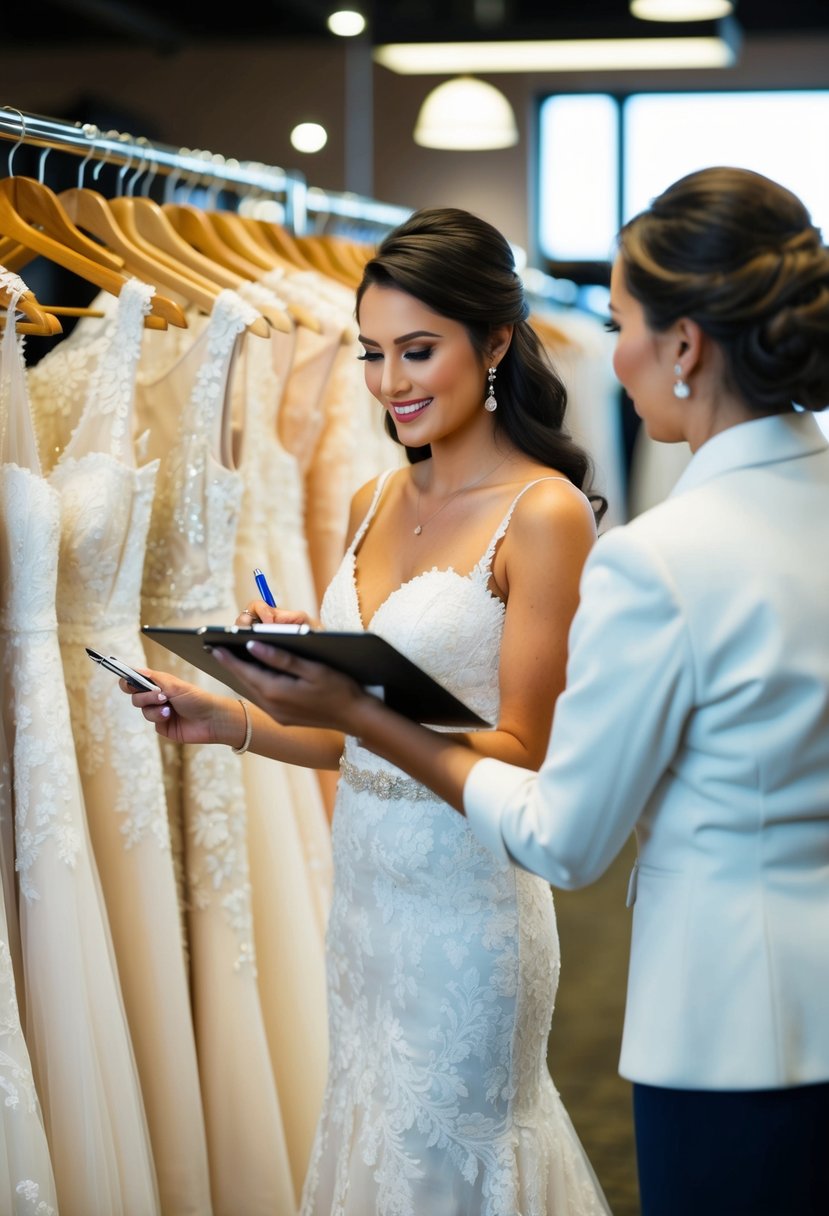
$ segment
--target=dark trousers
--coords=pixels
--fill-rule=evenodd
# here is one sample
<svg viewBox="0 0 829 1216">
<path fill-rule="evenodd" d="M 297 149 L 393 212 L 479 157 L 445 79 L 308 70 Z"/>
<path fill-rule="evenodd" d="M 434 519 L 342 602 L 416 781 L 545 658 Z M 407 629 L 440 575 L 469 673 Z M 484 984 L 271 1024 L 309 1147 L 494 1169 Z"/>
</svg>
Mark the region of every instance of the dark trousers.
<svg viewBox="0 0 829 1216">
<path fill-rule="evenodd" d="M 634 1121 L 642 1216 L 829 1216 L 829 1083 L 762 1091 L 703 1091 L 674 1089 L 633 1084 Z"/>
</svg>

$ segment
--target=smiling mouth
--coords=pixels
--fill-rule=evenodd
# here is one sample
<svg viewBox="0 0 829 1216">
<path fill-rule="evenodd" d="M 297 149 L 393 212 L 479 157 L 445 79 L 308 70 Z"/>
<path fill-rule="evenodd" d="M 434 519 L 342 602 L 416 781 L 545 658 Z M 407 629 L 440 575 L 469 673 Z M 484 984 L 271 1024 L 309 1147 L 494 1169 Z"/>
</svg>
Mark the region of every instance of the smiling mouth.
<svg viewBox="0 0 829 1216">
<path fill-rule="evenodd" d="M 398 403 L 391 403 L 391 408 L 395 418 L 402 420 L 409 420 L 418 415 L 431 404 L 433 399 L 431 397 L 412 402 Z"/>
</svg>

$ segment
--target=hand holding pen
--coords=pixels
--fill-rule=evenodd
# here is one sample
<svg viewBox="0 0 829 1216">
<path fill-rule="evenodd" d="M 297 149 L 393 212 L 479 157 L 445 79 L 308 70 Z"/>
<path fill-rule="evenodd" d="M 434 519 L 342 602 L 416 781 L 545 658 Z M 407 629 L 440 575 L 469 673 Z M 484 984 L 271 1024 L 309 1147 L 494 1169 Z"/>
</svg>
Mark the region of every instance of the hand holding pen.
<svg viewBox="0 0 829 1216">
<path fill-rule="evenodd" d="M 297 624 L 307 624 L 317 627 L 317 622 L 311 620 L 308 614 L 302 611 L 279 609 L 275 598 L 261 569 L 257 568 L 253 571 L 256 587 L 262 599 L 251 601 L 235 621 L 238 626 L 245 627 L 260 623 Z"/>
<path fill-rule="evenodd" d="M 257 568 L 253 570 L 255 585 L 261 599 L 250 602 L 237 619 L 236 624 L 243 626 L 261 622 L 271 623 L 276 620 L 277 602 L 261 569 Z"/>
</svg>

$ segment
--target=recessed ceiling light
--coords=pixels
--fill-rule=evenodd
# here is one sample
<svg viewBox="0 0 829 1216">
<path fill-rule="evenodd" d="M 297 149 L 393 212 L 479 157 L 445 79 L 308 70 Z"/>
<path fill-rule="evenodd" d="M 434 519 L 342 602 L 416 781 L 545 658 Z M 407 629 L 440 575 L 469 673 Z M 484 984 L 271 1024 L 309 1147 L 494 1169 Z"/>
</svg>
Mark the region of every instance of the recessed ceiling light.
<svg viewBox="0 0 829 1216">
<path fill-rule="evenodd" d="M 291 144 L 297 151 L 305 153 L 314 153 L 320 151 L 325 145 L 327 141 L 327 131 L 322 125 L 312 122 L 303 122 L 294 127 L 290 135 Z"/>
<path fill-rule="evenodd" d="M 327 20 L 328 29 L 336 35 L 343 37 L 354 37 L 362 33 L 366 27 L 366 21 L 362 14 L 355 10 L 339 10 L 332 13 Z"/>
<path fill-rule="evenodd" d="M 721 19 L 730 16 L 734 10 L 733 0 L 630 0 L 630 11 L 634 17 L 644 20 L 664 22 L 689 22 Z"/>
</svg>

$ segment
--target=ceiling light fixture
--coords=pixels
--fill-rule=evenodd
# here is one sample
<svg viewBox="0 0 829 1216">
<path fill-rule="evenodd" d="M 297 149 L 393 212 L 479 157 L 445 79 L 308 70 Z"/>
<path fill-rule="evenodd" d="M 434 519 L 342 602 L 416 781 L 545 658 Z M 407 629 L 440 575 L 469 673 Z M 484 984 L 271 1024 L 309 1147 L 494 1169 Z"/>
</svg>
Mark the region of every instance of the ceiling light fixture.
<svg viewBox="0 0 829 1216">
<path fill-rule="evenodd" d="M 512 146 L 518 142 L 519 135 L 513 110 L 507 98 L 492 85 L 468 76 L 462 76 L 440 84 L 428 94 L 420 109 L 414 132 L 414 141 L 424 147 L 448 150 L 490 150 Z"/>
<path fill-rule="evenodd" d="M 312 122 L 303 122 L 293 128 L 290 135 L 290 141 L 295 150 L 304 153 L 310 154 L 318 152 L 325 146 L 328 137 L 326 129 L 320 124 Z"/>
<path fill-rule="evenodd" d="M 327 19 L 327 26 L 331 33 L 343 37 L 354 37 L 360 35 L 366 29 L 366 21 L 363 15 L 357 10 L 344 10 L 333 11 Z"/>
<path fill-rule="evenodd" d="M 632 15 L 638 19 L 661 22 L 690 22 L 721 19 L 732 15 L 734 11 L 733 0 L 630 0 L 629 8 Z"/>
<path fill-rule="evenodd" d="M 433 74 L 437 75 L 515 73 L 577 72 L 581 71 L 714 68 L 727 68 L 736 63 L 741 39 L 739 26 L 734 19 L 710 23 L 710 30 L 697 36 L 622 38 L 482 42 L 404 43 L 378 45 L 373 52 L 374 61 L 398 74 Z"/>
</svg>

